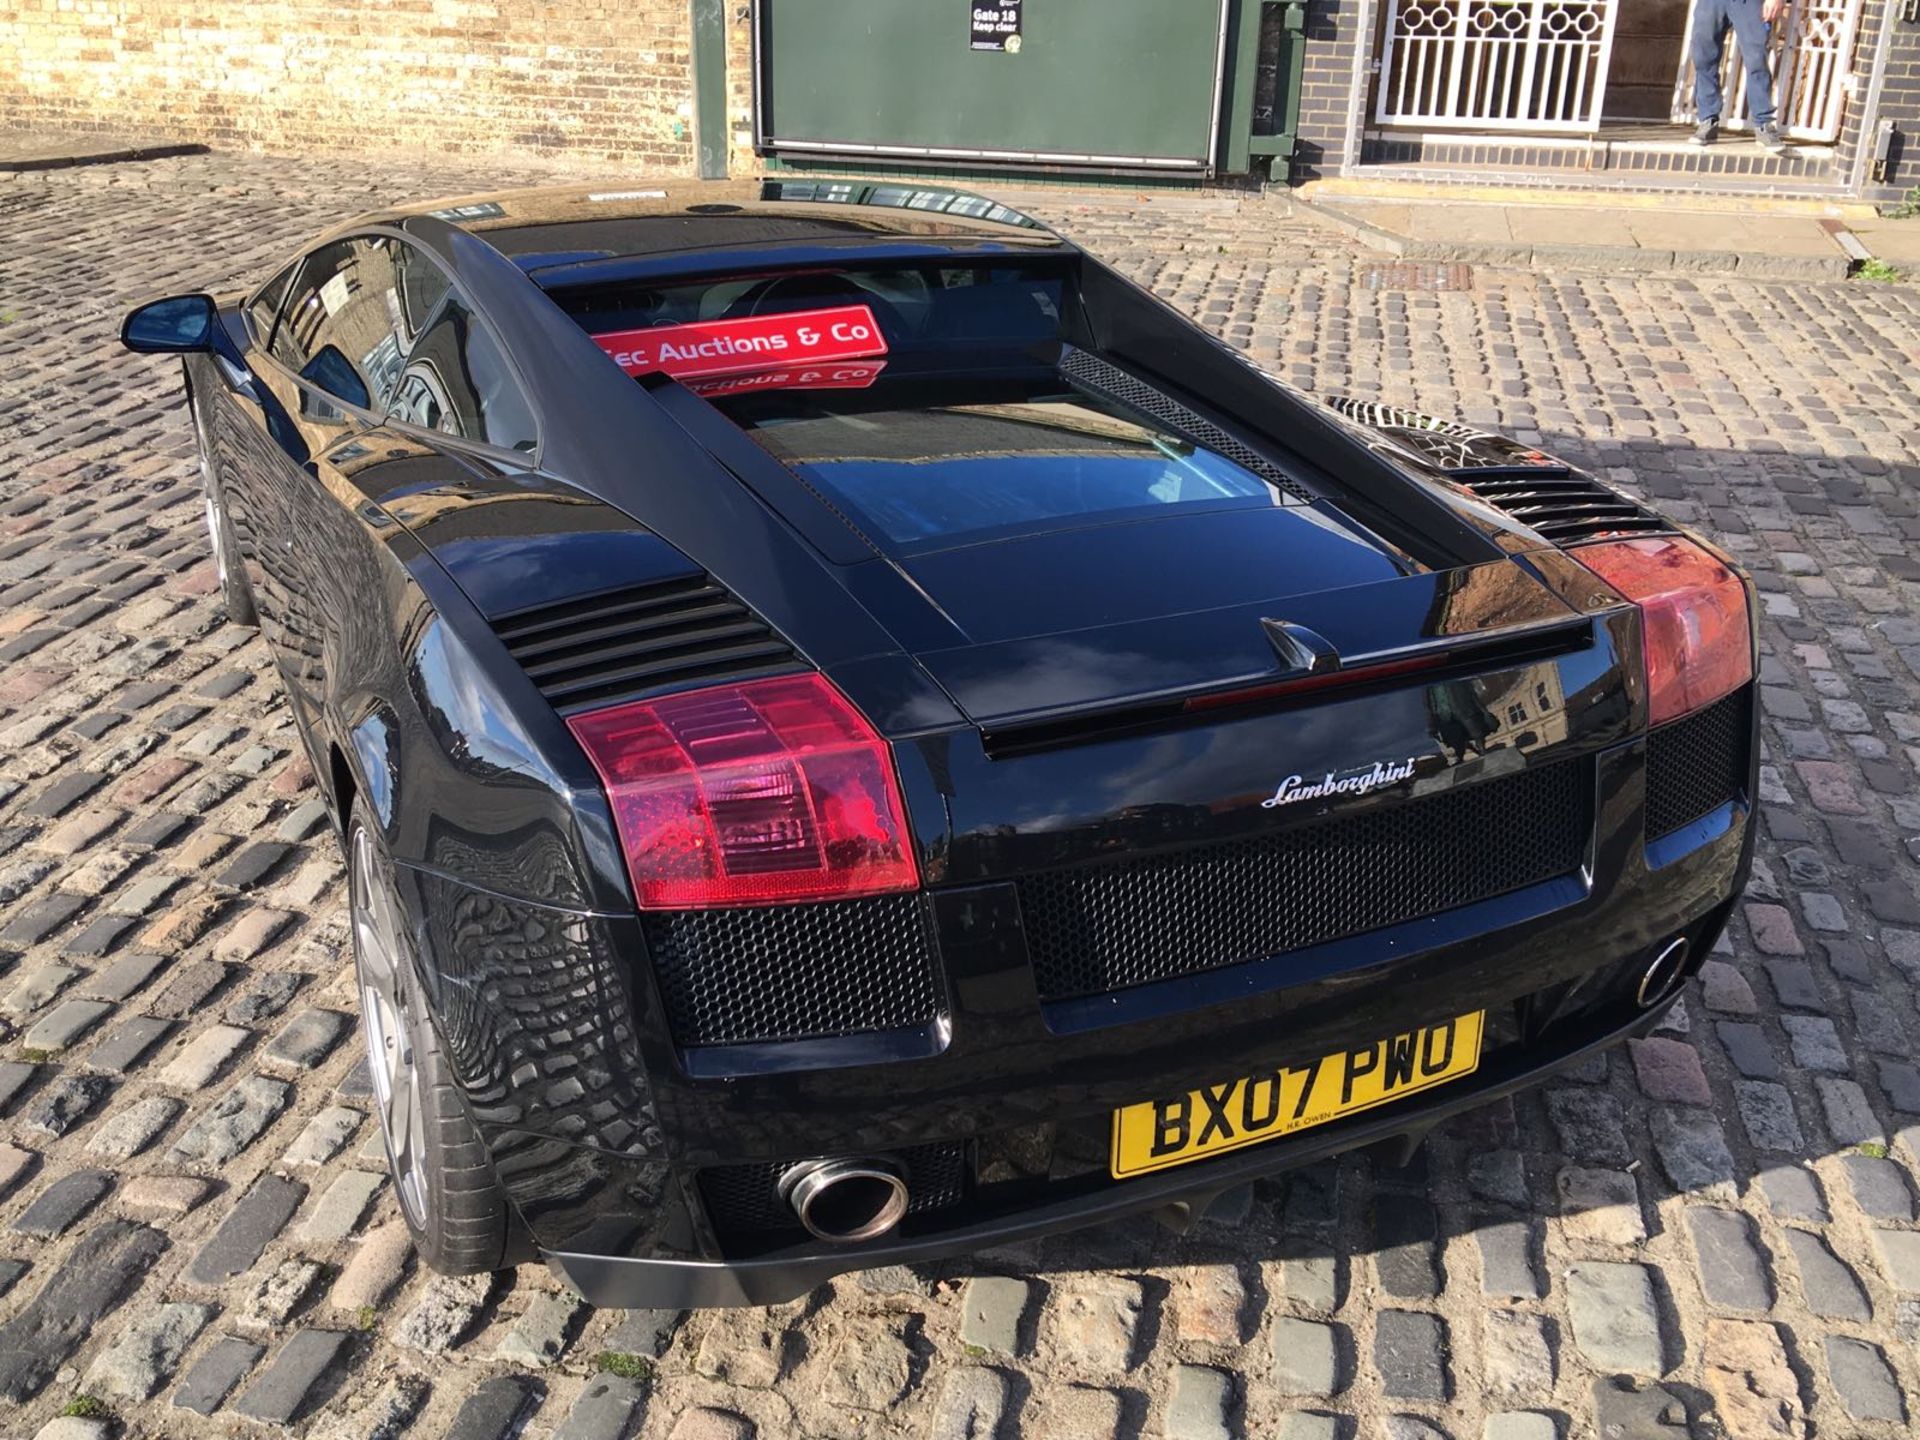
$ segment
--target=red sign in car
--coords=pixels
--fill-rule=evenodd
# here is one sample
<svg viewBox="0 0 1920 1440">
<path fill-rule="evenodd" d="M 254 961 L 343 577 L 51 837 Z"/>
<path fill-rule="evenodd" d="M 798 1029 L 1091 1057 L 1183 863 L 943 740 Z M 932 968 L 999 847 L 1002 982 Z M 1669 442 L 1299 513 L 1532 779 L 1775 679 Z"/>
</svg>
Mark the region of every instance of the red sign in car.
<svg viewBox="0 0 1920 1440">
<path fill-rule="evenodd" d="M 887 344 L 869 307 L 862 304 L 769 315 L 612 332 L 594 335 L 595 342 L 631 375 L 664 372 L 677 378 L 732 374 L 753 370 L 858 359 L 887 354 Z"/>
</svg>

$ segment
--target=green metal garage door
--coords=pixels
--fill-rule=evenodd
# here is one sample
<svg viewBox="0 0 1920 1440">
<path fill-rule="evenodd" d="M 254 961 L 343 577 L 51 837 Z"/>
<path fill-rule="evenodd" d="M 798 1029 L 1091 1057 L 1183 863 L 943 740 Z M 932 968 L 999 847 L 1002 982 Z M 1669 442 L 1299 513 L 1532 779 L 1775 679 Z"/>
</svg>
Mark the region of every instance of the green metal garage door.
<svg viewBox="0 0 1920 1440">
<path fill-rule="evenodd" d="M 1222 70 L 1226 0 L 863 0 L 756 0 L 756 139 L 763 150 L 779 152 L 1106 166 L 1163 170 L 1206 170 L 1211 160 Z"/>
</svg>

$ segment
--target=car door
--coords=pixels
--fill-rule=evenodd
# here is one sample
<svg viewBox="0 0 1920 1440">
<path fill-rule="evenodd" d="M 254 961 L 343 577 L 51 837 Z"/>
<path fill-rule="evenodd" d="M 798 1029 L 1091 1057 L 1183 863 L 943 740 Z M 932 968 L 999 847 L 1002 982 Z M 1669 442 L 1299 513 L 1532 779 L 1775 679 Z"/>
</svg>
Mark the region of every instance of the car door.
<svg viewBox="0 0 1920 1440">
<path fill-rule="evenodd" d="M 279 311 L 300 261 L 296 259 L 222 319 L 242 358 L 240 365 L 216 354 L 202 365 L 188 367 L 193 380 L 191 403 L 211 499 L 221 508 L 235 554 L 264 626 L 271 595 L 263 565 L 267 529 L 277 528 L 271 518 L 280 467 L 280 440 L 291 428 L 282 407 L 263 382 L 262 364 Z"/>
<path fill-rule="evenodd" d="M 409 313 L 399 276 L 413 249 L 394 233 L 368 233 L 323 245 L 303 259 L 288 289 L 265 357 L 255 368 L 263 391 L 261 413 L 273 462 L 252 499 L 263 591 L 258 597 L 263 618 L 300 720 L 308 728 L 320 710 L 337 616 L 353 602 L 343 589 L 340 550 L 358 542 L 358 521 L 349 516 L 360 496 L 338 465 L 343 455 L 357 462 L 367 435 L 381 418 L 422 314 Z"/>
<path fill-rule="evenodd" d="M 356 591 L 369 581 L 367 527 L 383 518 L 367 496 L 364 473 L 389 450 L 379 429 L 410 351 L 450 286 L 437 264 L 393 231 L 346 239 L 300 274 L 280 322 L 286 332 L 284 364 L 299 362 L 294 413 L 309 460 L 285 471 L 280 498 L 281 533 L 276 558 L 284 601 L 282 669 L 308 726 L 323 710 L 327 678 L 337 670 L 344 627 L 366 598 Z"/>
</svg>

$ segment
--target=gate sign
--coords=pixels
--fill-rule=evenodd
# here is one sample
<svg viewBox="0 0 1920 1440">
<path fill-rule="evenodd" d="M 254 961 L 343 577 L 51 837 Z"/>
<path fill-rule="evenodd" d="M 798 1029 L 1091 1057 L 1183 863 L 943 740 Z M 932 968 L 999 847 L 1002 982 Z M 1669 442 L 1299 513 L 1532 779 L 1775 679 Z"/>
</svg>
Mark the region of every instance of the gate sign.
<svg viewBox="0 0 1920 1440">
<path fill-rule="evenodd" d="M 769 315 L 608 332 L 591 337 L 630 375 L 662 372 L 678 378 L 724 375 L 780 367 L 818 364 L 886 355 L 888 346 L 868 305 L 853 305 Z"/>
<path fill-rule="evenodd" d="M 970 16 L 970 48 L 975 50 L 1003 51 L 1016 54 L 1021 49 L 1023 0 L 1000 0 L 996 3 L 981 3 L 977 0 L 969 0 Z"/>
</svg>

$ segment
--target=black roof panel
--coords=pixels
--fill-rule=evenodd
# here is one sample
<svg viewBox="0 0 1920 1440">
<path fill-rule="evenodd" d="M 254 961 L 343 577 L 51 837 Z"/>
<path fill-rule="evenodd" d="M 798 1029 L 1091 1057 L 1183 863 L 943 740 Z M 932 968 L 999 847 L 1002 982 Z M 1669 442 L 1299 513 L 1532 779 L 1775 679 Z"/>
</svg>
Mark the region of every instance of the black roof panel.
<svg viewBox="0 0 1920 1440">
<path fill-rule="evenodd" d="M 684 255 L 723 249 L 762 250 L 784 246 L 847 245 L 917 240 L 937 245 L 1009 244 L 1036 249 L 1069 248 L 1062 239 L 1030 217 L 985 197 L 944 187 L 860 180 L 677 182 L 659 185 L 539 188 L 432 201 L 394 211 L 396 218 L 431 216 L 478 235 L 531 273 L 552 266 L 621 258 Z"/>
</svg>

